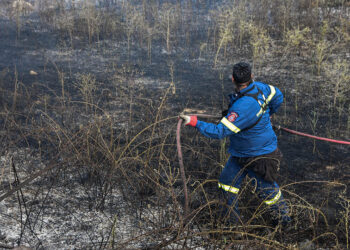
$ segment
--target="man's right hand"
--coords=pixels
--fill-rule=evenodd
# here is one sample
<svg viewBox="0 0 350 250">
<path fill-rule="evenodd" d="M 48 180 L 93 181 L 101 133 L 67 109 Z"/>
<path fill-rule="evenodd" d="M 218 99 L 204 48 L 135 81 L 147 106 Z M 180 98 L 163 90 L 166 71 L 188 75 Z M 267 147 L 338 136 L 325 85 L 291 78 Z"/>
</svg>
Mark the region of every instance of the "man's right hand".
<svg viewBox="0 0 350 250">
<path fill-rule="evenodd" d="M 196 126 L 198 119 L 197 121 L 197 116 L 190 116 L 182 114 L 181 113 L 179 117 L 184 120 L 184 125 L 186 126 L 188 125 L 194 127 Z"/>
<path fill-rule="evenodd" d="M 222 118 L 227 116 L 228 112 L 228 109 L 224 110 L 222 112 Z"/>
</svg>

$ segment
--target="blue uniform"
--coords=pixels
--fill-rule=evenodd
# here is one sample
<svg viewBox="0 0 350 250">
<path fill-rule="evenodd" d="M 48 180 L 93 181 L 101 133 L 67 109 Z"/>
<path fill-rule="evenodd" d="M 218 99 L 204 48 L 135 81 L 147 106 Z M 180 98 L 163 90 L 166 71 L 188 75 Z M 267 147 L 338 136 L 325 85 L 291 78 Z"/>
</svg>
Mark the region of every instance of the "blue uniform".
<svg viewBox="0 0 350 250">
<path fill-rule="evenodd" d="M 202 134 L 210 138 L 221 139 L 230 135 L 230 145 L 228 151 L 231 155 L 238 157 L 252 157 L 273 152 L 277 147 L 277 139 L 270 122 L 270 116 L 277 111 L 283 100 L 283 95 L 279 89 L 269 85 L 259 82 L 254 82 L 241 91 L 240 94 L 257 94 L 259 89 L 264 93 L 258 95 L 258 101 L 250 96 L 244 96 L 240 98 L 238 94 L 234 94 L 230 95 L 230 107 L 227 116 L 222 119 L 220 123 L 216 125 L 211 123 L 207 123 L 202 121 L 198 121 L 196 126 Z M 257 125 L 246 131 L 241 131 L 252 125 L 261 117 Z M 267 103 L 265 112 L 261 106 L 265 103 Z"/>
<path fill-rule="evenodd" d="M 272 210 L 277 211 L 282 214 L 283 220 L 290 220 L 288 215 L 288 209 L 277 183 L 264 180 L 262 177 L 250 169 L 243 169 L 236 159 L 241 158 L 255 157 L 272 153 L 277 149 L 277 137 L 273 130 L 270 120 L 270 116 L 276 112 L 283 101 L 283 95 L 279 89 L 273 86 L 260 82 L 254 82 L 240 92 L 230 95 L 230 103 L 227 116 L 223 117 L 219 124 L 214 124 L 201 121 L 197 122 L 196 127 L 205 137 L 220 139 L 230 136 L 230 145 L 228 151 L 231 155 L 225 167 L 220 176 L 218 185 L 224 192 L 229 206 L 234 205 L 235 212 L 238 214 L 238 207 L 237 198 L 242 180 L 247 175 L 256 180 L 258 194 Z"/>
</svg>

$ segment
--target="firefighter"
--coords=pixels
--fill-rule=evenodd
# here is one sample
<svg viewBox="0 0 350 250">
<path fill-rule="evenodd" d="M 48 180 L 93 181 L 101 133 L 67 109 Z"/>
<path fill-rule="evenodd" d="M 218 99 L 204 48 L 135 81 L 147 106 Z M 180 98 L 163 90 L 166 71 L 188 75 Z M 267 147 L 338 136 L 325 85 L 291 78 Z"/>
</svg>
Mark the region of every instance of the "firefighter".
<svg viewBox="0 0 350 250">
<path fill-rule="evenodd" d="M 222 192 L 227 205 L 224 210 L 224 214 L 229 221 L 236 223 L 240 222 L 238 206 L 238 196 L 241 184 L 247 174 L 256 186 L 256 190 L 259 196 L 275 216 L 276 222 L 286 225 L 290 222 L 289 211 L 280 189 L 276 181 L 282 155 L 277 146 L 277 138 L 275 134 L 270 120 L 271 116 L 278 110 L 283 101 L 283 95 L 279 89 L 273 86 L 261 82 L 253 81 L 253 76 L 251 70 L 251 66 L 247 63 L 241 62 L 233 65 L 232 80 L 235 87 L 234 93 L 230 95 L 229 109 L 223 112 L 223 117 L 218 124 L 208 123 L 197 119 L 197 116 L 192 116 L 181 114 L 180 118 L 184 120 L 184 125 L 195 127 L 203 135 L 210 138 L 220 139 L 229 136 L 230 140 L 230 145 L 228 149 L 230 156 L 220 176 L 218 183 L 218 187 Z"/>
</svg>

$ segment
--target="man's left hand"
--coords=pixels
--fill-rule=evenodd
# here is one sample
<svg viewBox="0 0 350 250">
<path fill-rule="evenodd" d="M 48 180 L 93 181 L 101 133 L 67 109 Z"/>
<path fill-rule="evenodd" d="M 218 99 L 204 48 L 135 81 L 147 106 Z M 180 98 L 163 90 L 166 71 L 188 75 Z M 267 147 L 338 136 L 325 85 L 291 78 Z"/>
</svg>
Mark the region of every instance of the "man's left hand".
<svg viewBox="0 0 350 250">
<path fill-rule="evenodd" d="M 196 126 L 198 119 L 197 121 L 197 116 L 190 116 L 182 114 L 181 113 L 179 117 L 184 120 L 184 125 L 186 126 L 188 125 L 194 127 Z"/>
</svg>

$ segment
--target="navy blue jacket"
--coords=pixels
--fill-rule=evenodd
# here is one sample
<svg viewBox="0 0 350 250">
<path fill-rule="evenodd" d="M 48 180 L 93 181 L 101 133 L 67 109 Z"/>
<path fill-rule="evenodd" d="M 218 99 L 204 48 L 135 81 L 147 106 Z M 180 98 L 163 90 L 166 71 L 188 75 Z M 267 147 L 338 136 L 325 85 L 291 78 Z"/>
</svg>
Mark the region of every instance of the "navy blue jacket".
<svg viewBox="0 0 350 250">
<path fill-rule="evenodd" d="M 200 133 L 209 138 L 221 139 L 228 136 L 230 137 L 230 145 L 228 151 L 231 155 L 238 157 L 252 157 L 270 153 L 277 149 L 277 137 L 273 130 L 270 120 L 270 116 L 276 112 L 283 101 L 283 95 L 279 89 L 273 86 L 260 82 L 254 82 L 238 93 L 230 95 L 230 104 L 228 114 L 221 120 L 218 125 L 201 121 L 198 121 L 196 127 Z M 239 94 L 257 94 L 257 101 L 254 97 L 244 95 L 238 99 Z M 249 128 L 257 122 L 258 122 L 254 127 Z"/>
</svg>

